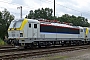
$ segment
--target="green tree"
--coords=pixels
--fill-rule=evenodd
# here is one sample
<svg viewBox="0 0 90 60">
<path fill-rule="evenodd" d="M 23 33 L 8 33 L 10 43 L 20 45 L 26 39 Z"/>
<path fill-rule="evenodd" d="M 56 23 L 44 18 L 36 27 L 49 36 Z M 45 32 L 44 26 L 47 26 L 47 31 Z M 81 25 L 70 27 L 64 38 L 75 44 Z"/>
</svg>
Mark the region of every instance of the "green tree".
<svg viewBox="0 0 90 60">
<path fill-rule="evenodd" d="M 27 18 L 31 18 L 29 19 L 34 18 L 34 14 L 33 10 L 31 10 L 28 15 L 28 16 L 25 17 Z"/>
<path fill-rule="evenodd" d="M 53 10 L 48 8 L 43 9 L 42 7 L 42 9 L 38 9 L 34 11 L 32 10 L 30 10 L 29 14 L 25 17 L 28 18 L 26 17 L 31 18 L 35 18 L 35 19 L 39 18 L 48 19 L 52 19 L 53 15 L 52 17 Z"/>
<path fill-rule="evenodd" d="M 75 26 L 81 26 L 86 27 L 90 26 L 89 22 L 88 24 L 88 19 L 84 18 L 86 17 L 77 16 L 79 17 L 72 15 L 72 16 L 68 14 L 65 14 L 60 17 L 55 16 L 55 20 L 57 20 L 61 22 L 71 23 Z M 38 9 L 34 11 L 32 10 L 31 9 L 28 15 L 26 15 L 26 18 L 32 19 L 31 18 L 37 19 L 41 18 L 50 20 L 54 20 L 54 16 L 52 15 L 53 11 L 53 10 L 49 8 L 44 8 L 46 9 L 40 8 L 42 9 Z"/>
<path fill-rule="evenodd" d="M 14 19 L 14 16 L 10 14 L 10 12 L 6 10 L 8 9 L 3 10 L 5 11 L 0 12 L 0 25 L 1 23 L 0 28 L 0 38 L 2 38 L 3 39 L 6 34 L 7 37 L 7 31 L 11 21 Z"/>
<path fill-rule="evenodd" d="M 71 16 L 67 14 L 66 14 L 62 15 L 62 16 L 57 18 L 60 22 L 64 22 L 71 23 L 75 26 L 79 26 L 86 27 L 90 26 L 90 24 L 89 24 L 87 19 L 84 17 L 79 16 L 77 17 L 73 15 Z"/>
</svg>

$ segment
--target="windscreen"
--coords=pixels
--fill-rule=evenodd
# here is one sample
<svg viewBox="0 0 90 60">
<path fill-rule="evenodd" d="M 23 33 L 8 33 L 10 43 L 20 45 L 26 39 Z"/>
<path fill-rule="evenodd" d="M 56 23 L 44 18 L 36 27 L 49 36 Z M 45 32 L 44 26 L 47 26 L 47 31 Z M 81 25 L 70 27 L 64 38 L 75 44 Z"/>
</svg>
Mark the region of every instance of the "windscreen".
<svg viewBox="0 0 90 60">
<path fill-rule="evenodd" d="M 10 28 L 20 28 L 21 24 L 22 24 L 22 20 L 17 20 L 19 21 L 12 21 L 9 27 Z"/>
<path fill-rule="evenodd" d="M 9 28 L 13 28 L 13 26 L 15 23 L 15 21 L 12 21 L 9 27 Z"/>
</svg>

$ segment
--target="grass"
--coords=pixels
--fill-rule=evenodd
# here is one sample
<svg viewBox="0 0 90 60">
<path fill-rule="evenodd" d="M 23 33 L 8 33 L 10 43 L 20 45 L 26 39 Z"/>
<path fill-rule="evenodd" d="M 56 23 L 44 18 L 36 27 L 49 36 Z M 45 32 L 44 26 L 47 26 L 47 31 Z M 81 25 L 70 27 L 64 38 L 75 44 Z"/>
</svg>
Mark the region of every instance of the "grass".
<svg viewBox="0 0 90 60">
<path fill-rule="evenodd" d="M 68 57 L 62 56 L 52 56 L 54 57 L 49 57 L 46 59 L 51 60 L 63 60 Z"/>
<path fill-rule="evenodd" d="M 65 56 L 62 56 L 58 55 L 54 56 L 47 55 L 46 57 L 39 58 L 36 60 L 64 60 L 64 59 L 69 57 Z"/>
<path fill-rule="evenodd" d="M 6 41 L 5 43 L 0 37 L 0 46 L 7 45 Z"/>
</svg>

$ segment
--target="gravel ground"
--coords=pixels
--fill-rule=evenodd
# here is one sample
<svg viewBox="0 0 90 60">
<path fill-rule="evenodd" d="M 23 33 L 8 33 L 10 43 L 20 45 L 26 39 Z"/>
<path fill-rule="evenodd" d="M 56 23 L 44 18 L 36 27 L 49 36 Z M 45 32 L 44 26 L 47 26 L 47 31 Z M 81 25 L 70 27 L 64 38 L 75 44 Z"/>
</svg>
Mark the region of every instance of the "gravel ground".
<svg viewBox="0 0 90 60">
<path fill-rule="evenodd" d="M 35 56 L 24 58 L 14 59 L 17 60 L 90 60 L 90 49 L 81 49 L 83 50 L 70 51 L 65 52 L 55 53 L 43 55 Z"/>
</svg>

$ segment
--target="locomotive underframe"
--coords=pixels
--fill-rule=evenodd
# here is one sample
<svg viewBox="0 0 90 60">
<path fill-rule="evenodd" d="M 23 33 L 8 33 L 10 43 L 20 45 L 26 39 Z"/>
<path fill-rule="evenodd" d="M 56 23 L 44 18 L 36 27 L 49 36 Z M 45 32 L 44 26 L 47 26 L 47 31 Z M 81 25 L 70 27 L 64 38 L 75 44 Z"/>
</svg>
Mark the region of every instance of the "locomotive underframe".
<svg viewBox="0 0 90 60">
<path fill-rule="evenodd" d="M 34 46 L 43 47 L 41 46 L 48 47 L 58 45 L 67 46 L 74 45 L 78 45 L 89 44 L 90 42 L 90 40 L 89 42 L 87 38 L 87 40 L 82 38 L 24 38 L 22 39 L 18 39 L 20 40 L 14 39 L 9 39 L 9 41 L 10 41 L 12 45 L 16 45 L 26 47 L 36 47 Z"/>
</svg>

